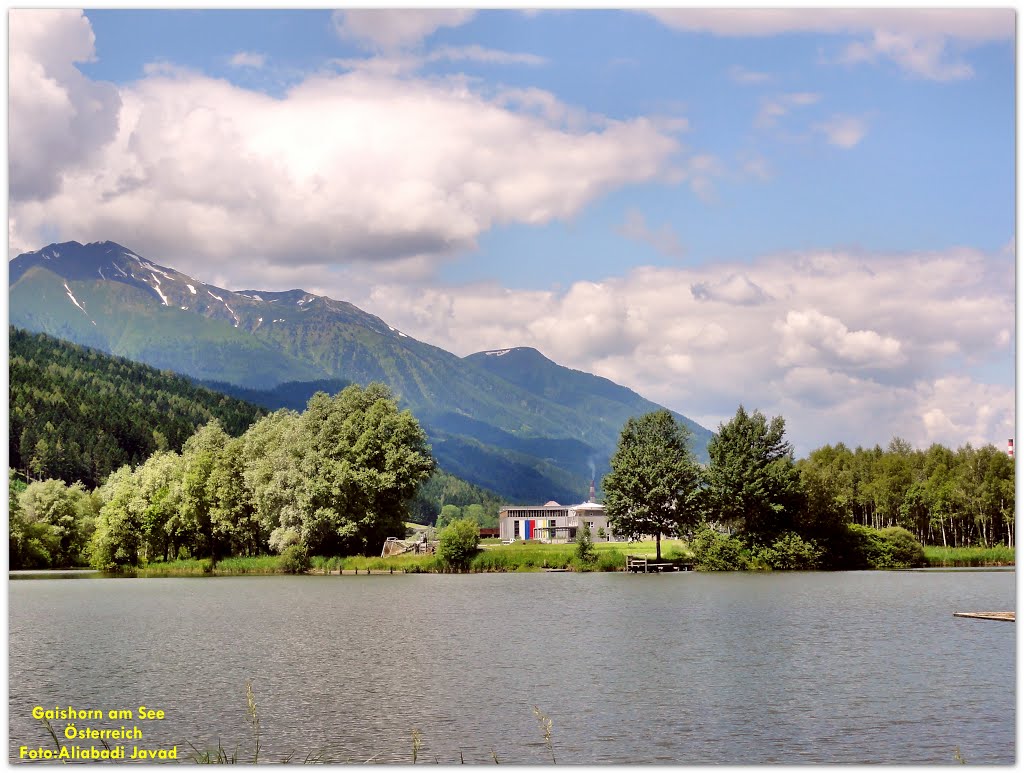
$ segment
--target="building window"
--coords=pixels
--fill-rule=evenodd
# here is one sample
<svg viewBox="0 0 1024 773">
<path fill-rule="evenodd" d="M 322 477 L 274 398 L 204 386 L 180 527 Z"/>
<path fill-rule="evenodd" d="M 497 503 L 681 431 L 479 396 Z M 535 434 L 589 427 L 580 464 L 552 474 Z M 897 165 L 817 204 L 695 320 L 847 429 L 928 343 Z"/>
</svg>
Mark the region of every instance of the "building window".
<svg viewBox="0 0 1024 773">
<path fill-rule="evenodd" d="M 515 519 L 514 524 L 514 529 L 513 536 L 516 540 L 520 538 L 520 521 Z"/>
</svg>

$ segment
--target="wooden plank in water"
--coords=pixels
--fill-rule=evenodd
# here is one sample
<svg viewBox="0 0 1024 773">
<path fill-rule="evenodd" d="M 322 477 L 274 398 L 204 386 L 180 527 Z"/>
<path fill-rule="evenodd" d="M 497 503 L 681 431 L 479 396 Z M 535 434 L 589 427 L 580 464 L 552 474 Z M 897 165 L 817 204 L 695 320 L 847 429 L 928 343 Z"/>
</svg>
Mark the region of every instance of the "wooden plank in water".
<svg viewBox="0 0 1024 773">
<path fill-rule="evenodd" d="M 1002 621 L 1015 622 L 1015 612 L 955 612 L 954 616 L 959 617 Z"/>
</svg>

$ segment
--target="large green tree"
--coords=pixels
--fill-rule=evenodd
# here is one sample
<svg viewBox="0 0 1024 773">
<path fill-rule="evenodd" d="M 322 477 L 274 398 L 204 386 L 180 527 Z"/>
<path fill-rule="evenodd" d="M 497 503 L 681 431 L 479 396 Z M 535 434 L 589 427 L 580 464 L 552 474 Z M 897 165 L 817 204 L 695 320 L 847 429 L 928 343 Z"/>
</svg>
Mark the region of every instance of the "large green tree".
<svg viewBox="0 0 1024 773">
<path fill-rule="evenodd" d="M 718 432 L 708 444 L 710 463 L 707 471 L 708 495 L 708 518 L 735 527 L 749 545 L 769 545 L 782 533 L 793 528 L 795 518 L 803 505 L 799 473 L 794 464 L 792 445 L 784 439 L 785 423 L 783 417 L 774 417 L 770 421 L 758 410 L 749 415 L 741 404 L 732 420 L 720 425 Z"/>
<path fill-rule="evenodd" d="M 341 554 L 378 553 L 387 536 L 404 535 L 410 502 L 420 484 L 435 468 L 424 431 L 409 411 L 400 411 L 388 387 L 374 382 L 365 388 L 353 384 L 333 397 L 321 392 L 313 396 L 300 420 L 298 465 L 302 481 L 296 492 L 300 532 L 307 548 L 314 553 Z"/>
<path fill-rule="evenodd" d="M 48 525 L 53 538 L 49 543 L 50 565 L 56 567 L 66 567 L 82 565 L 86 562 L 86 548 L 93 532 L 98 509 L 98 501 L 79 483 L 69 486 L 60 480 L 51 479 L 30 483 L 20 496 L 20 510 L 26 522 Z"/>
<path fill-rule="evenodd" d="M 605 507 L 613 532 L 633 540 L 649 535 L 655 535 L 657 559 L 661 558 L 661 534 L 677 534 L 683 529 L 698 522 L 701 512 L 701 472 L 693 457 L 690 447 L 690 432 L 665 409 L 628 419 L 621 433 L 617 448 L 610 461 L 611 471 L 603 478 L 602 487 L 605 493 Z"/>
</svg>

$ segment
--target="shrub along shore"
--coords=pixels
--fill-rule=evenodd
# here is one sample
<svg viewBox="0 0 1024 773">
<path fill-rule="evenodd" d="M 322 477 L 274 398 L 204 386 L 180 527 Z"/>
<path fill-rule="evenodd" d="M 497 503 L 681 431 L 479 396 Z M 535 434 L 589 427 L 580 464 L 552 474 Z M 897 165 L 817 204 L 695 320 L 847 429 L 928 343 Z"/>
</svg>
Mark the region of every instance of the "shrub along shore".
<svg viewBox="0 0 1024 773">
<path fill-rule="evenodd" d="M 467 572 L 536 572 L 554 569 L 577 571 L 623 571 L 626 555 L 655 555 L 655 544 L 652 540 L 634 543 L 598 543 L 594 545 L 596 560 L 585 563 L 580 561 L 574 544 L 548 544 L 537 542 L 520 542 L 509 545 L 484 545 L 471 560 Z M 219 576 L 289 573 L 279 555 L 241 558 L 227 558 L 213 564 L 208 560 L 185 560 L 151 563 L 128 573 L 138 577 Z M 307 568 L 295 567 L 310 574 L 336 574 L 340 571 L 378 572 L 439 573 L 447 571 L 436 555 L 404 555 L 384 558 L 359 556 L 343 557 L 311 557 Z M 930 546 L 923 548 L 927 567 L 994 567 L 1015 565 L 1015 550 L 1004 546 L 946 548 Z M 665 558 L 695 559 L 694 552 L 685 540 L 662 540 L 662 553 Z M 749 570 L 767 570 L 767 566 L 755 562 L 745 565 Z M 714 570 L 698 563 L 696 569 Z"/>
</svg>

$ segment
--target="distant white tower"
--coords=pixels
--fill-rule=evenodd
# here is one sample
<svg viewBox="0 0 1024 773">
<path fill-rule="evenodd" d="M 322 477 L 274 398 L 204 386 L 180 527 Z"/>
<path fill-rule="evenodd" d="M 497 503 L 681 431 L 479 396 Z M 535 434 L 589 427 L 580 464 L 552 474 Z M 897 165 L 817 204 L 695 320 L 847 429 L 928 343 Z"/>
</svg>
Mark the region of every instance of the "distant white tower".
<svg viewBox="0 0 1024 773">
<path fill-rule="evenodd" d="M 1014 443 L 1013 438 L 1009 438 L 1007 442 L 1007 450 L 1008 456 L 1012 459 L 1014 456 Z"/>
</svg>

